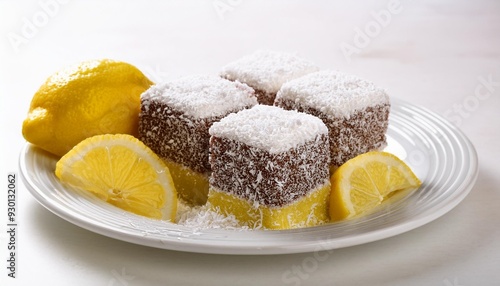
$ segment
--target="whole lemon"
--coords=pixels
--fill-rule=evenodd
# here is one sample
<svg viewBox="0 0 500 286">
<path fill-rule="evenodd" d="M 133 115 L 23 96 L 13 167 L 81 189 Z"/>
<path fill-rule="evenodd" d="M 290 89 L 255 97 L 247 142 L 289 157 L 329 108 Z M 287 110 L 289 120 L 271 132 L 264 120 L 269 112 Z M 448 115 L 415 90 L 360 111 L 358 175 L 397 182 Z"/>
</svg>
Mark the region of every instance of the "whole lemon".
<svg viewBox="0 0 500 286">
<path fill-rule="evenodd" d="M 83 62 L 75 66 L 64 69 L 50 76 L 35 94 L 32 100 L 27 118 L 23 122 L 22 132 L 25 139 L 35 145 L 58 156 L 62 156 L 84 139 L 98 134 L 124 134 L 137 135 L 140 106 L 140 95 L 153 84 L 142 72 L 132 65 L 118 61 L 104 59 Z"/>
</svg>

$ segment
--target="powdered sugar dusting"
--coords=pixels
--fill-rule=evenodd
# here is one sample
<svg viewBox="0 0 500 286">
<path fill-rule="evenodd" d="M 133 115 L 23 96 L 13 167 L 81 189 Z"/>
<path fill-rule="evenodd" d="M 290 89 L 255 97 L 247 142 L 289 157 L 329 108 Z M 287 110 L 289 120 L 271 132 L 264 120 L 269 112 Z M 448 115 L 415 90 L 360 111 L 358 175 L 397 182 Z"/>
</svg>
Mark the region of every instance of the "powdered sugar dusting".
<svg viewBox="0 0 500 286">
<path fill-rule="evenodd" d="M 324 123 L 317 117 L 307 114 L 294 111 L 285 110 L 278 107 L 262 105 L 257 105 L 252 108 L 228 115 L 220 121 L 213 124 L 209 130 L 210 135 L 242 142 L 250 146 L 264 150 L 270 153 L 281 153 L 309 141 L 313 140 L 319 135 L 324 134 L 328 134 L 328 130 Z"/>
<path fill-rule="evenodd" d="M 253 89 L 239 82 L 233 82 L 216 76 L 204 75 L 194 75 L 155 85 L 151 87 L 141 95 L 142 102 L 146 104 L 152 100 L 160 100 L 165 104 L 185 114 L 194 118 L 203 118 L 216 117 L 248 107 L 258 104 Z"/>
<path fill-rule="evenodd" d="M 300 105 L 314 108 L 323 113 L 335 117 L 344 117 L 349 118 L 351 114 L 370 106 L 389 104 L 389 98 L 385 90 L 376 86 L 371 82 L 365 80 L 352 75 L 330 70 L 326 70 L 309 74 L 297 79 L 288 82 L 283 85 L 277 95 L 276 101 L 290 100 Z"/>
<path fill-rule="evenodd" d="M 228 64 L 222 68 L 221 76 L 230 80 L 237 80 L 245 83 L 254 88 L 262 90 L 269 93 L 276 93 L 285 82 L 319 70 L 314 64 L 291 53 L 282 53 L 271 51 L 258 50 L 252 54 L 248 55 Z"/>
</svg>

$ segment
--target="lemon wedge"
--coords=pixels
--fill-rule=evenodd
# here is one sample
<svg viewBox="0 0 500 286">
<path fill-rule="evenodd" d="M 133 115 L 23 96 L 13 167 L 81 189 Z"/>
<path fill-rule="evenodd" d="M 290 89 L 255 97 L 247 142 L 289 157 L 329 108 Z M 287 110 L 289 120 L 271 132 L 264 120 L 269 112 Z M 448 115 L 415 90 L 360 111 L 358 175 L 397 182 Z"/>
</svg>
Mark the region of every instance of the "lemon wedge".
<svg viewBox="0 0 500 286">
<path fill-rule="evenodd" d="M 177 194 L 169 170 L 162 160 L 140 141 L 131 135 L 121 134 L 112 135 L 107 134 L 94 136 L 86 139 L 79 143 L 57 162 L 55 173 L 60 181 L 72 187 L 90 192 L 107 202 L 122 209 L 133 213 L 151 218 L 175 221 L 177 205 Z"/>
<path fill-rule="evenodd" d="M 337 221 L 353 217 L 364 213 L 372 209 L 379 204 L 393 192 L 417 188 L 421 185 L 421 181 L 415 175 L 408 165 L 394 155 L 386 152 L 376 151 L 372 151 L 358 156 L 346 162 L 335 171 L 331 177 L 331 184 L 332 190 L 330 198 L 330 205 L 329 212 L 331 221 Z"/>
</svg>

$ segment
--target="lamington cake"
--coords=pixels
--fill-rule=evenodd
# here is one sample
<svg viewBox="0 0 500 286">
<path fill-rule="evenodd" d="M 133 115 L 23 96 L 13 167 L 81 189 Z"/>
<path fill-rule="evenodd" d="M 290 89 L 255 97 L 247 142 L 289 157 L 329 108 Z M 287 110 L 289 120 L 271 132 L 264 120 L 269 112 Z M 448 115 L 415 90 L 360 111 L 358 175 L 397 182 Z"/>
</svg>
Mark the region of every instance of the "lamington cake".
<svg viewBox="0 0 500 286">
<path fill-rule="evenodd" d="M 234 81 L 239 81 L 248 85 L 254 89 L 260 104 L 272 105 L 276 95 L 282 84 L 288 81 L 319 70 L 314 64 L 291 53 L 282 53 L 271 51 L 260 50 L 243 57 L 235 61 L 230 63 L 223 67 L 220 73 L 221 77 Z"/>
<path fill-rule="evenodd" d="M 232 114 L 213 124 L 209 130 L 210 136 L 210 162 L 212 171 L 208 201 L 212 208 L 226 215 L 234 215 L 241 223 L 250 227 L 262 227 L 268 229 L 285 229 L 317 225 L 328 221 L 328 203 L 330 191 L 329 170 L 328 129 L 319 118 L 303 113 L 285 110 L 274 106 L 258 105 L 254 107 Z"/>
<path fill-rule="evenodd" d="M 386 91 L 370 82 L 351 75 L 333 71 L 319 71 L 288 82 L 283 85 L 278 93 L 274 104 L 288 110 L 296 110 L 316 116 L 323 120 L 329 130 L 330 151 L 332 170 L 341 165 L 348 160 L 360 154 L 373 150 L 383 149 L 386 145 L 386 138 L 385 134 L 387 130 L 390 107 L 390 101 Z"/>
<path fill-rule="evenodd" d="M 156 153 L 164 159 L 170 171 L 180 197 L 191 204 L 197 205 L 206 203 L 209 183 L 208 178 L 210 173 L 209 154 L 209 129 L 212 124 L 230 113 L 257 105 L 257 100 L 252 89 L 246 85 L 238 82 L 234 82 L 215 76 L 196 75 L 182 78 L 153 86 L 141 95 L 141 109 L 139 123 L 139 138 Z"/>
</svg>

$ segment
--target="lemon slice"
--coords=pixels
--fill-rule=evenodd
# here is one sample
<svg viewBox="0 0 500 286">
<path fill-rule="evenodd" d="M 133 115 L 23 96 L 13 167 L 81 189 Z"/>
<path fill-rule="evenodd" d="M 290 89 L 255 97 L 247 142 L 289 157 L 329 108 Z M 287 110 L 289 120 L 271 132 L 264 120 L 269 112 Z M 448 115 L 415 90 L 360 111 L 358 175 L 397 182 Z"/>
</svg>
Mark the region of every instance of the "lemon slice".
<svg viewBox="0 0 500 286">
<path fill-rule="evenodd" d="M 332 191 L 330 199 L 330 220 L 336 221 L 352 217 L 364 213 L 378 205 L 394 191 L 406 190 L 417 188 L 421 185 L 420 181 L 406 164 L 396 156 L 386 152 L 373 151 L 358 156 L 346 162 L 335 171 L 331 178 Z"/>
<path fill-rule="evenodd" d="M 78 144 L 57 162 L 55 173 L 61 182 L 78 189 L 89 191 L 104 200 L 126 211 L 152 218 L 174 221 L 177 207 L 177 194 L 169 171 L 161 159 L 139 140 L 130 135 L 121 134 L 113 135 L 108 134 L 94 136 L 86 139 Z"/>
</svg>

